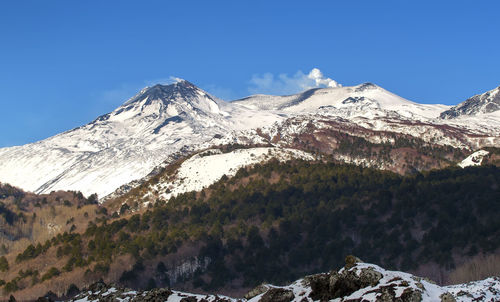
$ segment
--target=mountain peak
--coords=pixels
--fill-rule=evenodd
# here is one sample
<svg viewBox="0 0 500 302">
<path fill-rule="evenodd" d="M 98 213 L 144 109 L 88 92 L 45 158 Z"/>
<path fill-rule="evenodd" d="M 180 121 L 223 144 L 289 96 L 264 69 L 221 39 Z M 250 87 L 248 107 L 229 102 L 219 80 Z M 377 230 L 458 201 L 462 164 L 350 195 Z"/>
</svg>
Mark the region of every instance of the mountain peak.
<svg viewBox="0 0 500 302">
<path fill-rule="evenodd" d="M 470 116 L 498 111 L 500 110 L 500 86 L 495 88 L 482 94 L 478 94 L 455 106 L 450 109 L 445 111 L 441 113 L 440 118 L 445 119 L 449 119 L 456 118 L 460 116 Z"/>
<path fill-rule="evenodd" d="M 149 102 L 160 99 L 165 100 L 180 98 L 193 98 L 207 95 L 204 91 L 188 81 L 183 79 L 176 78 L 174 83 L 170 84 L 157 84 L 143 88 L 140 92 L 125 102 L 122 106 L 127 106 L 134 103 L 140 102 L 148 98 Z"/>
<path fill-rule="evenodd" d="M 224 107 L 223 101 L 220 101 L 188 81 L 179 79 L 174 83 L 166 85 L 162 84 L 157 84 L 143 88 L 140 92 L 110 113 L 101 116 L 92 122 L 91 125 L 102 122 L 118 121 L 119 122 L 135 120 L 134 124 L 143 121 L 147 124 L 161 123 L 162 127 L 171 122 L 180 122 L 188 118 L 195 123 L 199 123 L 199 120 L 209 117 L 216 118 L 229 115 L 220 106 Z M 156 125 L 152 133 L 156 134 L 159 129 Z"/>
<path fill-rule="evenodd" d="M 154 85 L 148 88 L 163 87 L 170 87 L 168 86 L 177 87 L 186 87 L 197 88 L 194 84 L 184 79 L 183 79 L 175 77 L 171 79 L 173 80 L 173 82 L 168 84 L 161 84 L 159 83 Z"/>
<path fill-rule="evenodd" d="M 360 92 L 368 90 L 377 88 L 378 86 L 370 82 L 366 82 L 359 85 L 355 86 L 355 90 L 356 92 Z"/>
<path fill-rule="evenodd" d="M 202 90 L 190 82 L 186 80 L 182 79 L 175 79 L 177 80 L 173 83 L 169 84 L 161 84 L 159 83 L 149 87 L 144 88 L 143 90 L 146 95 L 153 94 L 159 92 L 166 93 L 166 94 L 178 92 L 183 92 L 187 89 L 191 91 L 195 89 Z"/>
</svg>

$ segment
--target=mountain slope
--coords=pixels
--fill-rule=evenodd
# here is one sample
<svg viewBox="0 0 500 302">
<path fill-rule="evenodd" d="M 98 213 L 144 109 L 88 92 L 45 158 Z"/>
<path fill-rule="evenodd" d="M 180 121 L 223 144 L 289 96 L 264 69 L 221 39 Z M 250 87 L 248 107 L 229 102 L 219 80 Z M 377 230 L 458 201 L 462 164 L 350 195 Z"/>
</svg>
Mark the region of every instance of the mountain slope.
<svg viewBox="0 0 500 302">
<path fill-rule="evenodd" d="M 314 156 L 306 152 L 293 149 L 262 147 L 257 148 L 237 149 L 224 154 L 220 149 L 210 149 L 195 155 L 182 162 L 174 175 L 168 174 L 159 176 L 156 183 L 144 189 L 147 193 L 141 197 L 147 200 L 162 200 L 167 201 L 172 197 L 182 193 L 193 191 L 200 191 L 205 188 L 216 182 L 224 176 L 231 177 L 235 175 L 239 169 L 257 164 L 258 163 L 262 164 L 274 159 L 281 161 L 291 160 L 297 158 L 305 160 L 313 160 Z"/>
<path fill-rule="evenodd" d="M 140 183 L 145 176 L 151 175 L 183 156 L 215 146 L 232 144 L 261 145 L 283 148 L 299 148 L 309 152 L 320 151 L 334 156 L 337 160 L 392 170 L 402 173 L 453 164 L 457 154 L 466 153 L 485 147 L 500 147 L 500 111 L 463 116 L 453 119 L 442 119 L 438 117 L 448 106 L 419 104 L 404 99 L 378 86 L 368 83 L 350 87 L 314 89 L 290 96 L 254 96 L 229 103 L 218 99 L 186 81 L 181 80 L 171 85 L 157 85 L 146 88 L 112 112 L 99 117 L 91 123 L 38 142 L 21 146 L 0 149 L 0 181 L 11 184 L 36 193 L 47 193 L 58 189 L 82 191 L 86 196 L 96 192 L 101 197 L 107 196 L 121 186 L 132 187 Z M 447 147 L 452 149 L 439 153 L 440 159 L 431 164 L 415 164 L 407 162 L 413 151 L 406 150 L 404 156 L 392 157 L 381 163 L 374 162 L 378 156 L 363 154 L 354 158 L 345 154 L 347 139 L 342 143 L 338 138 L 348 135 L 351 142 L 363 140 L 370 144 L 378 144 L 382 149 L 399 148 L 398 140 L 418 140 L 421 148 Z M 356 153 L 354 143 L 346 147 Z"/>
<path fill-rule="evenodd" d="M 398 96 L 378 86 L 371 83 L 365 83 L 351 87 L 342 87 L 315 89 L 309 90 L 299 94 L 287 96 L 275 96 L 257 95 L 248 97 L 234 102 L 251 109 L 272 110 L 281 111 L 292 114 L 296 114 L 310 112 L 315 112 L 319 109 L 327 110 L 333 108 L 342 111 L 344 115 L 351 116 L 356 116 L 373 117 L 379 115 L 385 116 L 389 113 L 396 113 L 404 117 L 432 118 L 438 117 L 440 112 L 450 107 L 443 105 L 430 105 L 414 103 Z"/>
<path fill-rule="evenodd" d="M 280 284 L 294 280 L 304 275 L 323 271 L 340 266 L 345 255 L 355 254 L 366 260 L 393 269 L 412 270 L 443 283 L 454 266 L 460 266 L 474 255 L 495 253 L 500 248 L 498 212 L 500 208 L 500 170 L 493 166 L 470 167 L 466 169 L 457 167 L 405 176 L 389 172 L 338 164 L 295 160 L 281 163 L 276 161 L 239 170 L 233 178 L 220 181 L 198 193 L 188 192 L 171 199 L 138 210 L 134 203 L 142 203 L 142 198 L 132 198 L 127 206 L 112 208 L 112 200 L 105 204 L 107 211 L 96 220 L 91 219 L 86 230 L 81 229 L 52 239 L 46 251 L 34 255 L 30 249 L 7 256 L 12 269 L 0 273 L 0 278 L 11 284 L 17 280 L 17 291 L 4 286 L 5 293 L 27 298 L 46 293 L 48 288 L 59 294 L 65 292 L 70 284 L 89 284 L 100 279 L 139 289 L 146 288 L 149 283 L 186 290 L 219 291 L 224 294 L 233 294 L 267 281 Z M 38 271 L 40 277 L 49 274 L 45 281 L 24 275 L 27 270 Z M 60 275 L 49 275 L 51 267 L 60 271 Z M 472 280 L 465 275 L 462 280 Z M 498 267 L 490 272 L 498 273 Z"/>
<path fill-rule="evenodd" d="M 233 102 L 252 109 L 259 109 L 268 112 L 275 112 L 288 117 L 285 121 L 263 128 L 263 132 L 275 141 L 279 139 L 288 141 L 308 130 L 303 125 L 314 125 L 315 133 L 307 133 L 312 136 L 319 132 L 330 129 L 330 124 L 343 124 L 339 128 L 352 135 L 352 129 L 357 129 L 355 136 L 366 138 L 370 141 L 391 141 L 391 132 L 421 139 L 430 145 L 446 145 L 462 149 L 478 149 L 484 146 L 500 146 L 500 111 L 492 113 L 479 113 L 473 116 L 465 116 L 459 119 L 445 120 L 439 118 L 442 111 L 450 110 L 450 106 L 414 103 L 398 96 L 376 85 L 369 83 L 365 83 L 357 86 L 316 89 L 309 90 L 299 94 L 287 96 L 273 96 L 257 95 Z"/>
<path fill-rule="evenodd" d="M 22 146 L 0 149 L 0 180 L 33 192 L 44 193 L 60 189 L 81 191 L 87 195 L 94 193 L 104 196 L 114 191 L 117 187 L 146 175 L 176 152 L 222 143 L 239 142 L 235 131 L 254 127 L 255 123 L 266 125 L 280 119 L 277 115 L 269 114 L 261 115 L 255 120 L 255 112 L 217 99 L 186 81 L 181 81 L 168 86 L 158 85 L 143 90 L 137 95 L 112 112 L 102 116 L 90 123 L 39 142 Z"/>
<path fill-rule="evenodd" d="M 492 90 L 486 92 L 482 94 L 476 95 L 457 105 L 445 111 L 440 114 L 440 118 L 445 119 L 451 119 L 456 118 L 462 116 L 476 116 L 480 114 L 486 114 L 500 111 L 500 86 Z"/>
</svg>

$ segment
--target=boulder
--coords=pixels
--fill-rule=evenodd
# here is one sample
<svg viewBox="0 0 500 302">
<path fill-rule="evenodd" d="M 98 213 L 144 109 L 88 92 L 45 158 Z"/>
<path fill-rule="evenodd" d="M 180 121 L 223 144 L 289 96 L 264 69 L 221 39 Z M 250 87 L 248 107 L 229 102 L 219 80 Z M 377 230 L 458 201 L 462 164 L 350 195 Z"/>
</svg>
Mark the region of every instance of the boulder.
<svg viewBox="0 0 500 302">
<path fill-rule="evenodd" d="M 328 274 L 316 274 L 318 275 L 313 275 L 305 277 L 305 285 L 310 286 L 312 291 L 309 296 L 311 299 L 316 300 L 324 301 L 322 300 L 330 300 L 331 295 L 332 296 L 330 283 L 333 282 L 334 285 L 337 280 L 335 276 L 333 281 L 329 280 L 333 277 Z M 334 273 L 338 275 L 335 271 Z"/>
<path fill-rule="evenodd" d="M 404 290 L 402 295 L 401 296 L 401 300 L 407 302 L 421 302 L 422 300 L 422 293 L 413 289 L 409 288 L 408 288 Z"/>
<path fill-rule="evenodd" d="M 162 302 L 167 300 L 168 298 L 172 293 L 173 292 L 169 290 L 164 288 L 157 288 L 146 292 L 144 296 L 142 296 L 140 301 L 149 302 Z M 136 301 L 135 298 L 134 301 Z"/>
<path fill-rule="evenodd" d="M 383 277 L 383 275 L 379 272 L 370 267 L 371 268 L 365 268 L 361 269 L 361 271 L 359 277 L 360 282 L 364 285 L 369 284 L 367 285 L 373 286 L 377 285 L 379 282 Z"/>
<path fill-rule="evenodd" d="M 445 293 L 440 296 L 441 302 L 456 302 L 456 298 L 455 300 L 454 296 L 449 293 Z"/>
</svg>

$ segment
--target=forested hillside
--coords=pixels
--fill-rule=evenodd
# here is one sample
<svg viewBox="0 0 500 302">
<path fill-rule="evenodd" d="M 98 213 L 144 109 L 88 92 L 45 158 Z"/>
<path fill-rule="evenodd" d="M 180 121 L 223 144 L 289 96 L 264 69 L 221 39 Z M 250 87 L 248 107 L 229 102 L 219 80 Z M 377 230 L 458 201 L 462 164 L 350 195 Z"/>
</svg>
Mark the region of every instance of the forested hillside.
<svg viewBox="0 0 500 302">
<path fill-rule="evenodd" d="M 25 251 L 16 256 L 16 267 L 37 270 L 36 278 L 24 271 L 4 286 L 4 292 L 26 288 L 50 288 L 63 294 L 72 279 L 87 284 L 100 278 L 130 286 L 147 288 L 157 286 L 173 285 L 177 288 L 238 292 L 263 282 L 284 283 L 309 273 L 325 271 L 341 266 L 346 254 L 355 254 L 365 261 L 383 265 L 389 268 L 414 271 L 430 266 L 438 269 L 432 277 L 446 281 L 446 274 L 453 271 L 454 267 L 481 253 L 494 254 L 500 246 L 500 169 L 494 166 L 443 169 L 406 176 L 348 165 L 339 165 L 331 163 L 296 161 L 284 163 L 274 162 L 239 170 L 234 178 L 224 178 L 204 191 L 182 194 L 166 203 L 159 202 L 142 212 L 132 212 L 132 205 L 123 205 L 119 214 L 103 216 L 90 222 L 85 232 L 59 235 L 42 244 L 43 248 Z M 51 263 L 37 268 L 36 263 Z"/>
</svg>

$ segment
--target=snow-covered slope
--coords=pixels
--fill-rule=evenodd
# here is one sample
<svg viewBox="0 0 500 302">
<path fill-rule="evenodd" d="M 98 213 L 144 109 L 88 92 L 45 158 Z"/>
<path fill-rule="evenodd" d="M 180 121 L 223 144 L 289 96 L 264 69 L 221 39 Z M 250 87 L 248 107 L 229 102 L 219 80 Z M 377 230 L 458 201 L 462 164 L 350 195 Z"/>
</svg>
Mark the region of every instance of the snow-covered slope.
<svg viewBox="0 0 500 302">
<path fill-rule="evenodd" d="M 445 287 L 448 292 L 452 294 L 455 298 L 457 302 L 479 301 L 500 301 L 500 276 L 492 277 L 483 280 L 470 282 L 465 284 L 453 285 Z"/>
<path fill-rule="evenodd" d="M 200 295 L 162 289 L 140 292 L 106 285 L 102 283 L 95 284 L 72 300 L 75 301 L 100 301 L 104 299 L 123 301 L 150 301 L 154 298 L 158 301 L 176 302 L 181 301 L 226 301 L 270 302 L 274 301 L 295 302 L 329 301 L 336 302 L 358 301 L 369 302 L 391 301 L 410 302 L 420 301 L 425 302 L 485 302 L 500 301 L 500 277 L 493 277 L 485 280 L 452 286 L 439 286 L 429 280 L 414 276 L 403 272 L 386 270 L 376 265 L 364 263 L 356 263 L 345 267 L 338 271 L 333 271 L 329 273 L 313 275 L 298 280 L 287 286 L 261 285 L 250 292 L 242 299 L 237 299 L 214 294 L 210 295 Z"/>
<path fill-rule="evenodd" d="M 485 150 L 479 150 L 470 155 L 461 162 L 458 165 L 463 168 L 470 166 L 478 166 L 482 164 L 483 158 L 489 154 L 489 152 Z"/>
<path fill-rule="evenodd" d="M 26 145 L 0 149 L 0 181 L 37 193 L 45 193 L 55 190 L 80 190 L 86 195 L 96 192 L 101 197 L 106 196 L 121 186 L 145 177 L 159 166 L 167 165 L 175 159 L 200 150 L 223 144 L 272 144 L 277 147 L 287 147 L 286 140 L 293 140 L 294 134 L 305 130 L 303 126 L 312 123 L 317 126 L 314 131 L 322 131 L 322 124 L 327 129 L 333 123 L 341 126 L 344 132 L 356 128 L 357 133 L 352 135 L 363 137 L 371 142 L 391 142 L 393 132 L 419 138 L 429 144 L 450 145 L 456 148 L 479 149 L 485 146 L 500 147 L 500 111 L 480 110 L 473 115 L 465 115 L 452 119 L 439 118 L 441 112 L 451 108 L 443 105 L 423 105 L 406 100 L 376 85 L 367 83 L 351 87 L 334 87 L 310 90 L 292 96 L 267 96 L 259 95 L 232 102 L 222 101 L 186 81 L 182 80 L 172 85 L 157 85 L 146 88 L 112 112 L 99 117 L 91 123 L 44 140 Z M 489 93 L 489 99 L 497 100 L 498 91 Z"/>
<path fill-rule="evenodd" d="M 209 149 L 194 155 L 182 162 L 180 166 L 171 174 L 168 173 L 157 176 L 158 182 L 150 185 L 145 191 L 146 192 L 142 197 L 143 200 L 156 200 L 158 199 L 167 200 L 171 197 L 185 192 L 198 191 L 216 182 L 225 175 L 228 177 L 234 176 L 240 168 L 249 166 L 259 163 L 265 163 L 272 159 L 276 159 L 280 161 L 287 161 L 295 158 L 307 160 L 315 160 L 314 156 L 306 152 L 293 149 L 265 147 L 259 147 L 257 148 L 237 149 L 230 152 L 224 153 L 219 149 Z"/>
<path fill-rule="evenodd" d="M 187 151 L 215 144 L 239 142 L 237 131 L 270 124 L 283 118 L 271 113 L 258 114 L 254 111 L 217 99 L 186 81 L 181 81 L 168 86 L 158 85 L 145 89 L 112 112 L 102 116 L 86 125 L 38 142 L 22 146 L 0 149 L 0 181 L 11 184 L 36 193 L 45 193 L 55 190 L 78 190 L 87 195 L 96 192 L 101 196 L 111 193 L 118 187 L 133 180 L 143 177 L 174 153 L 182 150 Z"/>
<path fill-rule="evenodd" d="M 354 127 L 362 126 L 369 130 L 375 130 L 381 133 L 399 133 L 419 138 L 431 144 L 448 145 L 459 148 L 477 149 L 486 146 L 500 146 L 500 111 L 487 112 L 483 110 L 473 115 L 463 115 L 453 119 L 441 119 L 440 114 L 450 110 L 450 106 L 431 104 L 419 104 L 400 97 L 376 85 L 369 83 L 358 85 L 359 86 L 312 89 L 299 94 L 287 96 L 275 96 L 257 95 L 232 102 L 245 106 L 250 109 L 259 109 L 268 112 L 274 112 L 288 117 L 288 121 L 273 124 L 266 132 L 272 137 L 276 134 L 276 129 L 283 129 L 292 133 L 296 129 L 286 129 L 283 124 L 306 124 L 312 122 L 316 125 L 318 120 L 327 121 L 341 121 Z M 483 95 L 492 96 L 497 94 L 492 91 Z M 290 119 L 296 120 L 290 123 Z"/>
<path fill-rule="evenodd" d="M 287 96 L 275 96 L 257 95 L 235 101 L 234 102 L 252 109 L 271 110 L 282 111 L 288 113 L 302 114 L 308 112 L 315 112 L 319 110 L 335 110 L 339 115 L 348 116 L 363 116 L 368 117 L 381 116 L 385 116 L 391 113 L 400 115 L 409 118 L 437 118 L 441 112 L 449 108 L 449 106 L 441 105 L 431 105 L 414 103 L 398 96 L 372 83 L 365 83 L 360 85 L 351 87 L 341 87 L 314 89 L 303 92 L 299 94 Z"/>
<path fill-rule="evenodd" d="M 478 116 L 476 115 L 491 113 L 500 111 L 500 86 L 492 90 L 486 92 L 482 94 L 476 95 L 457 105 L 441 113 L 440 117 L 444 119 L 449 119 L 456 118 L 462 116 Z"/>
</svg>

